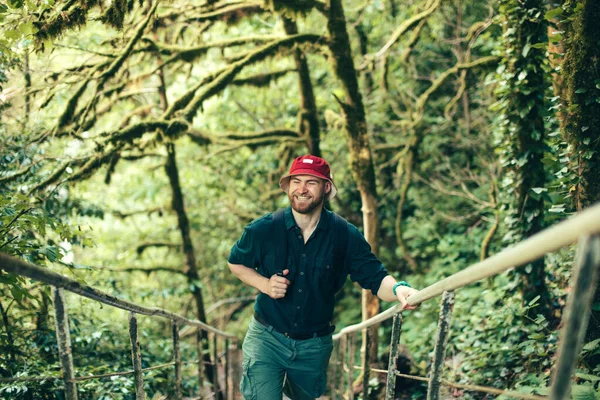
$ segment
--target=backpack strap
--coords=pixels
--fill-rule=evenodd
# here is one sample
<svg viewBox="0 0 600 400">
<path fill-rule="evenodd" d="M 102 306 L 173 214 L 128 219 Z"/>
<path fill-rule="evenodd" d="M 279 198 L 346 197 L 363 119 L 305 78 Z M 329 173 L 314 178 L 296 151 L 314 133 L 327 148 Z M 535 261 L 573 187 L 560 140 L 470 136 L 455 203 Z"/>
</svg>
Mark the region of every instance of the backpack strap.
<svg viewBox="0 0 600 400">
<path fill-rule="evenodd" d="M 287 265 L 288 248 L 287 235 L 287 231 L 284 214 L 285 209 L 279 209 L 273 213 L 273 226 L 272 233 L 273 231 L 272 242 L 274 247 L 275 261 L 275 265 L 282 266 Z M 283 271 L 284 268 L 278 267 L 277 272 Z"/>
<path fill-rule="evenodd" d="M 334 232 L 335 236 L 334 253 L 341 256 L 342 261 L 345 267 L 345 261 L 349 238 L 349 234 L 348 225 L 347 221 L 336 213 L 334 213 Z"/>
</svg>

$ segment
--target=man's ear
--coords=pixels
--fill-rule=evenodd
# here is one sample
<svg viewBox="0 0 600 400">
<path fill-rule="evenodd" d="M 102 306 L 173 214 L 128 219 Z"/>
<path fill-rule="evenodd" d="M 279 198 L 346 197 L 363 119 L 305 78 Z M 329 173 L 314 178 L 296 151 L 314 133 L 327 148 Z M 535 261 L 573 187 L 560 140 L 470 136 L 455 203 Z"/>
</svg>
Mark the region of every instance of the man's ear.
<svg viewBox="0 0 600 400">
<path fill-rule="evenodd" d="M 330 182 L 326 180 L 325 181 L 325 193 L 328 194 L 331 192 L 332 186 L 331 187 L 331 182 Z"/>
</svg>

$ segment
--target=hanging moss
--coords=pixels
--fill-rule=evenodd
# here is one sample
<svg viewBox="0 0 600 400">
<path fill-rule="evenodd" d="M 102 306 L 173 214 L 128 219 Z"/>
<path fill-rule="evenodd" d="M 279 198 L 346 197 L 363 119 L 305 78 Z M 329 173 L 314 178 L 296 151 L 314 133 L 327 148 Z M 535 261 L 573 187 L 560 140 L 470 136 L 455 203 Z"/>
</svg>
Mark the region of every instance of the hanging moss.
<svg viewBox="0 0 600 400">
<path fill-rule="evenodd" d="M 77 107 L 79 100 L 85 91 L 90 80 L 87 80 L 82 83 L 74 94 L 69 99 L 65 108 L 63 112 L 59 117 L 57 125 L 55 130 L 59 131 L 73 121 L 74 117 L 75 111 Z"/>
<path fill-rule="evenodd" d="M 120 31 L 123 27 L 123 23 L 124 19 L 129 7 L 128 0 L 112 0 L 110 7 L 106 11 L 100 18 L 100 21 L 114 27 Z M 133 5 L 133 2 L 130 3 Z"/>
<path fill-rule="evenodd" d="M 29 194 L 42 190 L 54 183 L 59 179 L 70 164 L 70 161 L 61 163 L 58 168 L 50 175 L 45 179 L 30 189 Z"/>
<path fill-rule="evenodd" d="M 188 125 L 185 121 L 179 120 L 168 121 L 164 120 L 162 121 L 146 121 L 129 126 L 117 132 L 106 135 L 111 137 L 107 140 L 108 143 L 129 142 L 139 138 L 146 133 L 158 130 L 162 130 L 166 136 L 175 137 L 188 130 Z"/>
<path fill-rule="evenodd" d="M 315 44 L 323 42 L 323 38 L 319 35 L 307 34 L 300 34 L 283 38 L 272 42 L 252 52 L 242 60 L 231 65 L 213 80 L 202 93 L 196 95 L 183 111 L 183 115 L 187 121 L 191 121 L 194 117 L 204 101 L 224 89 L 236 76 L 245 66 L 258 62 L 279 53 L 282 49 L 288 49 L 300 44 Z"/>
<path fill-rule="evenodd" d="M 245 86 L 264 87 L 269 86 L 271 82 L 276 80 L 286 75 L 290 72 L 295 72 L 296 69 L 291 68 L 288 69 L 261 74 L 254 75 L 243 78 L 234 79 L 232 82 L 233 85 L 238 86 Z"/>
<path fill-rule="evenodd" d="M 306 16 L 312 9 L 316 7 L 318 2 L 314 0 L 297 0 L 293 1 L 279 0 L 265 0 L 264 7 L 274 12 L 279 13 L 286 17 L 293 19 L 300 17 Z"/>
<path fill-rule="evenodd" d="M 105 70 L 98 79 L 96 87 L 97 92 L 102 89 L 106 81 L 114 76 L 132 52 L 135 45 L 140 39 L 153 16 L 159 1 L 156 0 L 143 22 L 139 24 L 134 34 L 123 51 L 111 64 L 106 71 Z"/>
<path fill-rule="evenodd" d="M 34 24 L 37 29 L 35 36 L 36 45 L 39 46 L 46 40 L 57 38 L 59 36 L 67 29 L 73 29 L 85 25 L 87 14 L 91 8 L 97 5 L 100 0 L 84 0 L 78 3 L 76 2 L 72 2 L 73 8 L 68 10 L 71 4 L 67 4 L 65 8 L 50 16 L 48 20 L 41 20 L 34 23 Z"/>
</svg>

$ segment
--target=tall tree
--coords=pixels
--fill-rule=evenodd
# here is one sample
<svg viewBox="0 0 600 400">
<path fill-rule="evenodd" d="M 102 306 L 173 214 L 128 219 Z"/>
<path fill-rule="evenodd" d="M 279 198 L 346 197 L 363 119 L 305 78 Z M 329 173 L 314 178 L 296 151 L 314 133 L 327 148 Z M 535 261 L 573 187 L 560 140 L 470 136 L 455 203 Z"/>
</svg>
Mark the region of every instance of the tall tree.
<svg viewBox="0 0 600 400">
<path fill-rule="evenodd" d="M 548 84 L 545 72 L 546 55 L 544 49 L 540 49 L 536 44 L 545 43 L 547 39 L 547 27 L 543 17 L 545 2 L 540 0 L 501 0 L 500 10 L 504 17 L 503 23 L 505 43 L 505 47 L 500 83 L 497 93 L 502 110 L 500 122 L 503 144 L 502 164 L 505 169 L 505 189 L 507 196 L 506 222 L 509 229 L 509 242 L 515 243 L 525 239 L 541 231 L 544 226 L 544 202 L 543 193 L 546 180 L 544 166 L 542 160 L 545 150 L 545 136 L 544 117 L 545 113 L 544 94 Z M 540 259 L 519 270 L 514 274 L 526 305 L 539 295 L 539 306 L 534 312 L 549 316 L 550 312 L 550 299 L 545 280 L 545 259 Z"/>
<path fill-rule="evenodd" d="M 591 0 L 571 1 L 572 12 L 569 19 L 570 23 L 567 30 L 566 51 L 563 64 L 565 90 L 566 94 L 564 115 L 563 134 L 571 149 L 570 158 L 570 173 L 573 177 L 569 192 L 574 207 L 579 211 L 595 203 L 600 201 L 600 35 L 600 2 Z M 600 338 L 600 280 L 597 285 L 592 308 L 592 313 L 586 335 L 588 342 Z M 596 356 L 596 365 L 599 356 Z"/>
<path fill-rule="evenodd" d="M 344 100 L 337 99 L 340 104 L 345 121 L 344 127 L 347 135 L 351 170 L 361 195 L 364 235 L 376 255 L 379 251 L 379 222 L 377 212 L 377 193 L 373 157 L 370 147 L 365 111 L 354 66 L 343 6 L 341 0 L 331 0 L 330 5 L 327 26 L 330 37 L 330 49 L 332 56 L 331 60 L 335 74 L 344 90 Z M 379 313 L 379 299 L 367 290 L 362 291 L 362 309 L 363 319 L 367 319 Z M 372 327 L 370 333 L 372 343 L 370 354 L 366 355 L 370 362 L 375 362 L 377 355 L 377 327 Z M 365 341 L 363 341 L 363 354 L 365 354 Z"/>
</svg>

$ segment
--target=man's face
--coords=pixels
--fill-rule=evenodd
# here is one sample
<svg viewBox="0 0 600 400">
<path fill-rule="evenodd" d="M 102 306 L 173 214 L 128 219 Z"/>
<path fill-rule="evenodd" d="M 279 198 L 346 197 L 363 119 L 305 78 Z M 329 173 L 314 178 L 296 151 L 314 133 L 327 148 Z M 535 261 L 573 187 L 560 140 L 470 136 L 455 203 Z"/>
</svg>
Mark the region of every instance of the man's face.
<svg viewBox="0 0 600 400">
<path fill-rule="evenodd" d="M 323 204 L 325 196 L 331 189 L 331 184 L 326 180 L 309 175 L 297 175 L 291 177 L 288 190 L 288 196 L 293 210 L 301 214 L 309 214 Z"/>
</svg>

